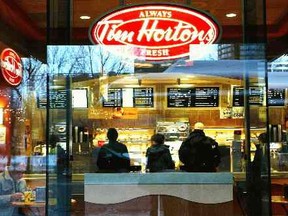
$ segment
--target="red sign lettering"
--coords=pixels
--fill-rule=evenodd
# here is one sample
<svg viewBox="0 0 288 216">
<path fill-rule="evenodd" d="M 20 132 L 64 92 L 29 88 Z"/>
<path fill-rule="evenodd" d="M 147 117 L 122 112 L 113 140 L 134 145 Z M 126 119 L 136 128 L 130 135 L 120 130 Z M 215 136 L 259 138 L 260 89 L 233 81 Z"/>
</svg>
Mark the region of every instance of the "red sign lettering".
<svg viewBox="0 0 288 216">
<path fill-rule="evenodd" d="M 112 45 L 129 45 L 138 49 L 137 53 L 147 60 L 163 60 L 179 58 L 189 55 L 189 44 L 211 44 L 216 42 L 219 38 L 221 30 L 216 21 L 206 14 L 197 10 L 181 6 L 158 4 L 149 5 L 133 6 L 114 11 L 104 16 L 98 20 L 90 27 L 89 36 L 93 44 Z"/>
<path fill-rule="evenodd" d="M 13 86 L 17 86 L 21 83 L 22 79 L 22 67 L 21 60 L 17 53 L 13 50 L 8 48 L 2 51 L 0 61 L 1 59 L 1 69 L 3 78 L 5 79 L 7 83 Z"/>
</svg>

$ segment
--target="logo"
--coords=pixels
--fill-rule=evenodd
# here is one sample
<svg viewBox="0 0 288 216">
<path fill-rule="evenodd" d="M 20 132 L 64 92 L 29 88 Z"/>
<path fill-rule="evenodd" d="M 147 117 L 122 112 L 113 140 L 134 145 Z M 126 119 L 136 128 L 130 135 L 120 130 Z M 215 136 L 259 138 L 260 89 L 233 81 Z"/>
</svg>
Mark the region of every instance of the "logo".
<svg viewBox="0 0 288 216">
<path fill-rule="evenodd" d="M 104 16 L 95 22 L 89 29 L 89 38 L 93 44 L 110 45 L 128 45 L 134 47 L 136 56 L 143 57 L 147 60 L 163 60 L 174 59 L 187 56 L 189 55 L 189 44 L 210 44 L 214 43 L 218 40 L 221 33 L 221 29 L 215 20 L 211 17 L 203 12 L 193 9 L 181 6 L 158 4 L 149 5 L 133 6 L 114 11 Z"/>
<path fill-rule="evenodd" d="M 21 83 L 22 79 L 22 67 L 21 60 L 17 53 L 13 50 L 8 48 L 2 51 L 0 61 L 1 59 L 1 69 L 3 78 L 5 79 L 7 83 L 13 86 L 17 86 Z"/>
</svg>

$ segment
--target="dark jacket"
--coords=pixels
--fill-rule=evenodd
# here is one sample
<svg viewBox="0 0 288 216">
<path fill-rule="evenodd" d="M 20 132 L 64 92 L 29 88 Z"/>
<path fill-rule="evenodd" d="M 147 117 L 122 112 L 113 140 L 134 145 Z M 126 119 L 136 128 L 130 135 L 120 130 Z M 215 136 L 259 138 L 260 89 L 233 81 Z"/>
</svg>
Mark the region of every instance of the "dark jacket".
<svg viewBox="0 0 288 216">
<path fill-rule="evenodd" d="M 218 147 L 218 143 L 213 139 L 205 135 L 205 133 L 201 130 L 195 130 L 190 133 L 189 137 L 183 142 L 179 150 L 179 157 L 180 161 L 184 164 L 184 170 L 191 172 L 215 172 L 221 160 L 220 153 Z"/>
<path fill-rule="evenodd" d="M 161 144 L 160 145 L 158 144 L 159 145 L 154 145 L 148 148 L 146 152 L 147 162 L 146 170 L 147 169 L 149 169 L 150 172 L 157 172 L 175 168 L 175 165 L 173 161 L 170 153 L 169 146 Z"/>
<path fill-rule="evenodd" d="M 99 152 L 97 163 L 100 172 L 129 172 L 130 164 L 130 160 L 127 148 L 124 144 L 121 143 L 116 141 L 114 142 L 109 141 L 109 143 L 102 146 Z"/>
</svg>

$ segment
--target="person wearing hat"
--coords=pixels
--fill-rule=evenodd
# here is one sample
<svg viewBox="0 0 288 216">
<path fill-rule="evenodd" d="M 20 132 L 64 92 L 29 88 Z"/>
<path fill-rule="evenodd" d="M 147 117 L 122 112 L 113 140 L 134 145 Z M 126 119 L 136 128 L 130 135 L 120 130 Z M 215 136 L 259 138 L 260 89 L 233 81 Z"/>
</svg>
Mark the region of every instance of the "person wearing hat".
<svg viewBox="0 0 288 216">
<path fill-rule="evenodd" d="M 26 182 L 23 178 L 23 175 L 27 168 L 24 156 L 15 156 L 11 158 L 10 166 L 7 166 L 4 172 L 0 173 L 0 205 L 1 211 L 0 215 L 10 216 L 19 215 L 24 215 L 22 214 L 21 214 L 18 208 L 12 206 L 11 203 L 15 201 L 21 201 L 22 197 L 24 193 L 27 189 Z"/>
<path fill-rule="evenodd" d="M 201 121 L 194 124 L 194 130 L 189 134 L 188 138 L 185 139 L 181 145 L 179 151 L 179 159 L 184 165 L 183 170 L 190 172 L 216 172 L 221 159 L 220 153 L 218 147 L 218 143 L 213 139 L 205 135 L 204 130 L 204 125 Z"/>
</svg>

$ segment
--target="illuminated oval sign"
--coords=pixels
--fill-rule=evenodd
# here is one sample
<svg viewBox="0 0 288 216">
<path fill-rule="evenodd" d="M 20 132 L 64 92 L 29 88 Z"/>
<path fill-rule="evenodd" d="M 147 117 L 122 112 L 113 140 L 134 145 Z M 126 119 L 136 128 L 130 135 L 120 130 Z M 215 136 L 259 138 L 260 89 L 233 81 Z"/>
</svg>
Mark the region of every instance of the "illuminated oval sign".
<svg viewBox="0 0 288 216">
<path fill-rule="evenodd" d="M 1 70 L 3 78 L 5 79 L 8 84 L 13 86 L 17 86 L 21 83 L 22 79 L 22 66 L 20 57 L 18 55 L 14 50 L 7 48 L 2 51 L 0 59 L 1 61 Z"/>
<path fill-rule="evenodd" d="M 189 44 L 210 44 L 214 43 L 219 39 L 221 32 L 221 28 L 213 18 L 203 12 L 193 9 L 181 6 L 157 4 L 150 5 L 132 6 L 114 11 L 104 16 L 95 22 L 89 29 L 89 37 L 92 43 L 106 45 L 129 45 L 137 48 L 137 55 L 143 57 L 147 60 L 163 60 L 180 58 L 189 55 Z"/>
</svg>

